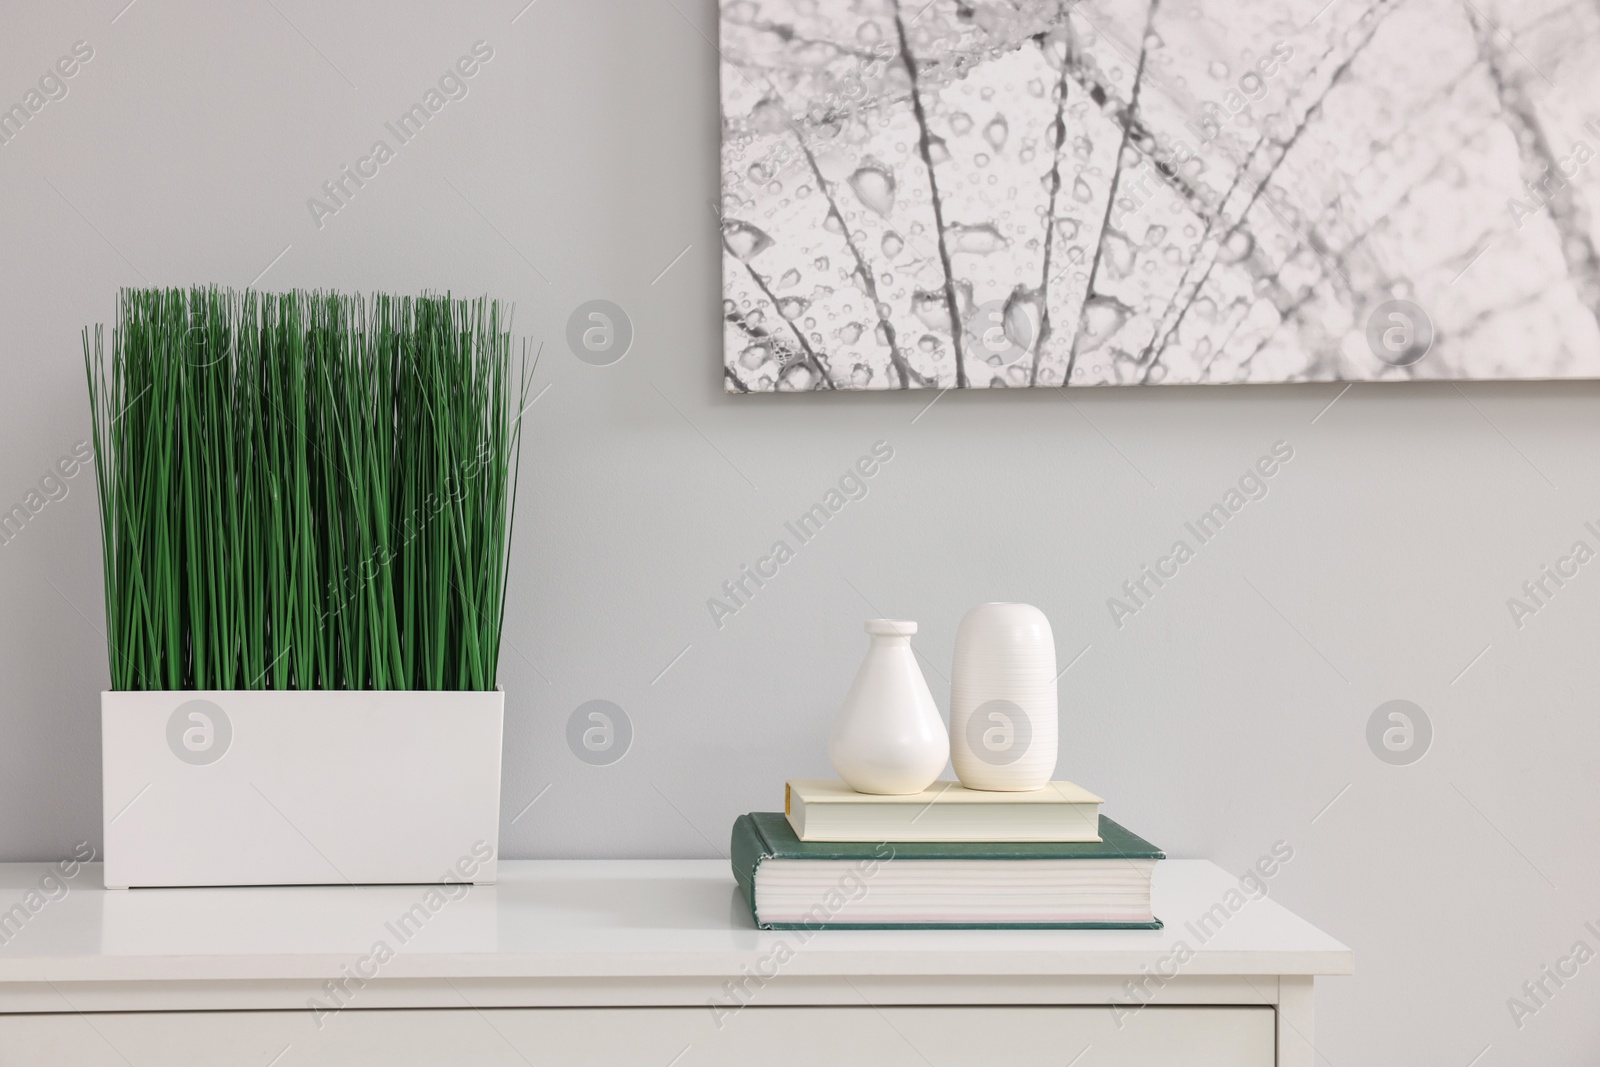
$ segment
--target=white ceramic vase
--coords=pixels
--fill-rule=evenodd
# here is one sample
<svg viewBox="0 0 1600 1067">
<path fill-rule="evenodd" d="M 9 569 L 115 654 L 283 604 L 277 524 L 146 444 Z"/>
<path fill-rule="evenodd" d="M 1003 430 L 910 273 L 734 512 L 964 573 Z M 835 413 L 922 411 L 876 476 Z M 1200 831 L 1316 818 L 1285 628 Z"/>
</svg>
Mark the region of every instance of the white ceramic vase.
<svg viewBox="0 0 1600 1067">
<path fill-rule="evenodd" d="M 858 792 L 889 795 L 912 794 L 926 790 L 944 770 L 949 757 L 949 736 L 909 643 L 918 628 L 913 621 L 877 619 L 864 624 L 872 641 L 831 730 L 828 753 L 837 775 Z"/>
<path fill-rule="evenodd" d="M 1027 604 L 987 603 L 969 610 L 958 627 L 953 664 L 950 718 L 950 753 L 958 779 L 969 789 L 1023 791 L 1041 788 L 1052 779 L 1058 759 L 1058 711 L 1054 641 L 1049 621 L 1040 610 Z"/>
</svg>

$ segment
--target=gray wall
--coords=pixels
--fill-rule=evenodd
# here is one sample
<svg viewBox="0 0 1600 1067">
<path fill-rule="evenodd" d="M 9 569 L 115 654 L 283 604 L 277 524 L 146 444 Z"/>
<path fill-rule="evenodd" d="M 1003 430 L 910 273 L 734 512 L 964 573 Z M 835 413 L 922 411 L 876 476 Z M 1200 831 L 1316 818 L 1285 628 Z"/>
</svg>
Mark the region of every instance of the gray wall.
<svg viewBox="0 0 1600 1067">
<path fill-rule="evenodd" d="M 1318 1037 L 1329 1064 L 1458 1063 L 1591 1064 L 1600 1053 L 1600 963 L 1588 964 L 1518 1029 L 1505 1002 L 1600 924 L 1594 636 L 1600 613 L 1600 562 L 1589 563 L 1518 629 L 1506 599 L 1580 539 L 1600 548 L 1593 384 L 1107 390 L 1072 394 L 889 395 L 728 398 L 720 390 L 715 17 L 713 0 L 551 1 L 450 5 L 198 4 L 106 1 L 8 7 L 0 43 L 0 102 L 8 106 L 79 39 L 95 54 L 0 156 L 0 505 L 19 501 L 88 431 L 78 329 L 111 316 L 116 287 L 141 283 L 488 292 L 517 302 L 519 328 L 546 345 L 529 433 L 502 678 L 508 694 L 503 850 L 508 857 L 719 855 L 735 814 L 778 805 L 784 777 L 826 774 L 825 731 L 866 643 L 859 622 L 877 614 L 918 619 L 926 672 L 942 704 L 956 622 L 977 601 L 1025 599 L 1050 614 L 1063 663 L 1088 648 L 1062 680 L 1062 773 L 1109 797 L 1109 812 L 1170 850 L 1242 871 L 1281 839 L 1295 848 L 1270 893 L 1355 948 L 1359 975 L 1320 984 Z M 0 859 L 46 859 L 99 836 L 97 693 L 107 681 L 92 474 L 81 474 L 0 551 Z M 305 203 L 480 38 L 495 56 L 417 138 L 319 229 Z M 1255 500 L 1120 629 L 1105 602 L 1279 440 L 1295 454 Z M 715 627 L 705 604 L 880 439 L 894 459 L 737 614 Z M 581 364 L 564 345 L 568 313 L 593 297 L 622 305 L 637 329 L 631 353 L 609 368 Z M 567 748 L 566 719 L 589 699 L 616 701 L 636 729 L 631 751 L 611 766 L 587 766 Z M 1433 722 L 1432 748 L 1420 763 L 1391 767 L 1368 750 L 1368 716 L 1395 697 L 1417 702 Z"/>
</svg>

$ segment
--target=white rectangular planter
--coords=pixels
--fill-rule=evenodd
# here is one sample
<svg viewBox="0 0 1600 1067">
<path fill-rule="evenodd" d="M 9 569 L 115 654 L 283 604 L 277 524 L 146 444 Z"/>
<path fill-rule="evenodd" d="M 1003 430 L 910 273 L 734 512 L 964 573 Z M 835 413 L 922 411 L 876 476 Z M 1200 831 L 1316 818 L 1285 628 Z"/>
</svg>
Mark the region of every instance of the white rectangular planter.
<svg viewBox="0 0 1600 1067">
<path fill-rule="evenodd" d="M 106 887 L 473 882 L 492 883 L 496 878 L 504 694 L 495 692 L 350 691 L 165 691 L 105 692 L 102 696 L 104 872 Z"/>
</svg>

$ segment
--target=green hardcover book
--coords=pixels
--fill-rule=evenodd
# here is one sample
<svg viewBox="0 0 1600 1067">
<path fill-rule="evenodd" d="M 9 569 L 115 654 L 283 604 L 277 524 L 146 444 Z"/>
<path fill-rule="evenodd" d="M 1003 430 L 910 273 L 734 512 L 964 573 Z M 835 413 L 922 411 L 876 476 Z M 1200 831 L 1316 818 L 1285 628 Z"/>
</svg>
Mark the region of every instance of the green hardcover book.
<svg viewBox="0 0 1600 1067">
<path fill-rule="evenodd" d="M 740 816 L 733 826 L 731 848 L 732 869 L 759 929 L 1159 929 L 1163 925 L 1152 913 L 1150 886 L 1156 862 L 1166 857 L 1158 848 L 1101 814 L 1098 842 L 802 842 L 782 813 L 758 812 Z"/>
</svg>

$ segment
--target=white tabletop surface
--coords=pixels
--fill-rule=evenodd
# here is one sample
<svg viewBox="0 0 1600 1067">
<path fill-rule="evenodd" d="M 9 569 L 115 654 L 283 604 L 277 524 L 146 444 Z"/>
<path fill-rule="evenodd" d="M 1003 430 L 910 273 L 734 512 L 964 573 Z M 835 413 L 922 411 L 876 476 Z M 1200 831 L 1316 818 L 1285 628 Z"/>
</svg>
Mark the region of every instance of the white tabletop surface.
<svg viewBox="0 0 1600 1067">
<path fill-rule="evenodd" d="M 1168 860 L 1156 865 L 1154 911 L 1167 925 L 1161 931 L 821 931 L 756 931 L 725 860 L 502 861 L 498 885 L 453 889 L 459 899 L 447 901 L 425 886 L 104 890 L 98 864 L 85 865 L 61 892 L 38 892 L 51 865 L 0 863 L 0 982 L 299 979 L 326 975 L 383 940 L 397 951 L 383 973 L 393 978 L 516 978 L 726 975 L 771 954 L 779 942 L 805 945 L 786 968 L 796 975 L 1135 975 L 1180 951 L 1193 954 L 1181 968 L 1188 975 L 1300 975 L 1352 973 L 1351 950 L 1268 898 L 1241 902 L 1237 879 L 1205 860 Z M 408 928 L 394 925 L 408 911 L 415 917 Z M 1197 922 L 1209 909 L 1213 923 L 1203 930 Z"/>
</svg>

